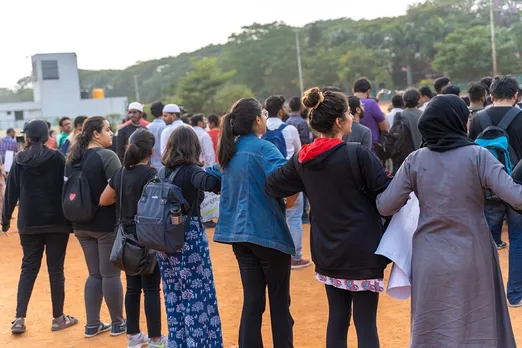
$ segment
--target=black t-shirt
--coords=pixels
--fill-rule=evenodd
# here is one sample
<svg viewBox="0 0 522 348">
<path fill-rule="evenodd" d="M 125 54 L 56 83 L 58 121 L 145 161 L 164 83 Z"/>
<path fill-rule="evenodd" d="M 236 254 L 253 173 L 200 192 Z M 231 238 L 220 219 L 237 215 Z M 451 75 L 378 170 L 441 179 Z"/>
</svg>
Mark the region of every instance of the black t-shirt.
<svg viewBox="0 0 522 348">
<path fill-rule="evenodd" d="M 134 218 L 137 213 L 137 205 L 142 193 L 143 189 L 148 182 L 154 178 L 157 172 L 155 168 L 145 165 L 138 165 L 127 169 L 121 168 L 112 177 L 109 182 L 110 187 L 114 189 L 116 194 L 116 213 L 119 218 L 120 210 L 120 203 L 122 215 L 121 219 L 124 224 L 129 225 L 135 225 Z M 120 201 L 121 177 L 123 171 L 123 184 L 122 201 Z"/>
<path fill-rule="evenodd" d="M 518 158 L 512 159 L 514 162 L 518 162 L 518 160 L 522 159 L 522 115 L 519 114 L 513 121 L 507 129 L 507 133 L 509 137 L 509 143 Z M 487 111 L 493 125 L 497 126 L 506 113 L 512 108 L 510 107 L 490 107 Z M 471 122 L 470 126 L 469 137 L 474 141 L 483 130 L 480 124 L 480 121 L 478 117 L 474 117 Z"/>
</svg>

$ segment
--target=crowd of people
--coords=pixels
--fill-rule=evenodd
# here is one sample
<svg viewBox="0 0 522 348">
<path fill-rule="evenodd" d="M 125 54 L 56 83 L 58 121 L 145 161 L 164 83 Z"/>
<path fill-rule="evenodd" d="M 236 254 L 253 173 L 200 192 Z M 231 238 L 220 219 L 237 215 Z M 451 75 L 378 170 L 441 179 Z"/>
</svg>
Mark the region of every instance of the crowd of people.
<svg viewBox="0 0 522 348">
<path fill-rule="evenodd" d="M 522 232 L 521 228 L 522 190 L 516 165 L 522 157 L 522 121 L 518 81 L 507 75 L 470 83 L 468 100 L 460 97 L 460 91 L 446 76 L 434 80 L 435 96 L 429 86 L 395 93 L 387 116 L 372 95 L 372 83 L 363 77 L 355 82 L 350 96 L 337 87 L 313 88 L 287 102 L 281 94 L 268 97 L 263 104 L 252 98 L 239 99 L 224 116 L 198 114 L 188 115 L 177 105 L 158 102 L 151 105 L 152 122 L 145 121 L 143 105 L 134 101 L 128 108 L 128 120 L 114 133 L 108 120 L 99 116 L 60 119 L 60 135 L 52 132 L 47 122 L 33 119 L 24 126 L 25 147 L 20 152 L 11 129 L 0 145 L 1 157 L 8 151 L 18 152 L 7 176 L 1 228 L 6 233 L 18 203 L 17 225 L 23 252 L 15 318 L 11 329 L 14 334 L 25 333 L 27 308 L 45 250 L 50 281 L 53 316 L 51 328 L 55 332 L 79 324 L 79 319 L 64 313 L 65 287 L 64 263 L 71 231 L 81 244 L 88 272 L 84 295 L 86 318 L 84 337 L 89 338 L 109 331 L 111 336 L 128 335 L 128 348 L 223 347 L 223 337 L 206 228 L 215 226 L 214 241 L 232 245 L 244 290 L 238 342 L 240 347 L 263 348 L 261 329 L 268 294 L 274 348 L 293 348 L 293 319 L 290 309 L 290 271 L 315 264 L 315 279 L 325 285 L 329 311 L 326 339 L 327 348 L 345 348 L 352 312 L 360 348 L 380 347 L 377 324 L 379 294 L 384 291 L 384 271 L 391 260 L 375 254 L 388 220 L 402 208 L 414 191 L 420 206 L 419 224 L 413 238 L 411 314 L 411 347 L 516 347 L 507 306 L 522 307 Z M 119 225 L 129 234 L 137 234 L 138 205 L 145 187 L 161 173 L 180 189 L 188 207 L 181 210 L 187 222 L 183 247 L 173 253 L 157 252 L 157 263 L 149 274 L 135 274 L 125 269 L 126 287 L 124 296 L 120 269 L 111 260 Z M 76 219 L 66 219 L 65 201 L 75 201 L 76 194 L 63 194 L 70 183 L 79 181 L 89 208 Z M 508 246 L 501 238 L 503 220 L 507 218 L 509 231 L 509 269 L 506 299 L 497 250 Z M 206 192 L 220 194 L 219 219 L 202 222 L 200 207 Z M 311 224 L 311 261 L 303 255 L 303 222 Z M 143 291 L 147 334 L 140 329 L 140 304 Z M 168 334 L 163 336 L 161 292 L 163 288 Z M 110 323 L 99 317 L 103 299 L 109 308 Z"/>
</svg>

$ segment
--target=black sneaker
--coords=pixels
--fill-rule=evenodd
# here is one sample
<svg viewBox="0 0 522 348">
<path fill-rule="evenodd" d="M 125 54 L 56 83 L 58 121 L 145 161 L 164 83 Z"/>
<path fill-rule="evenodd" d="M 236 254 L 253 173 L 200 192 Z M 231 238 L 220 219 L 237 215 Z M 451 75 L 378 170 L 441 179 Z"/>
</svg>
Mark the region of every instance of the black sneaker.
<svg viewBox="0 0 522 348">
<path fill-rule="evenodd" d="M 85 327 L 85 332 L 84 337 L 86 338 L 90 338 L 96 336 L 100 334 L 108 331 L 112 328 L 111 324 L 101 323 L 99 326 L 95 327 Z"/>
<path fill-rule="evenodd" d="M 125 320 L 122 324 L 118 325 L 113 325 L 111 331 L 110 335 L 113 336 L 118 336 L 124 334 L 126 334 L 127 330 L 127 324 Z"/>
<path fill-rule="evenodd" d="M 507 247 L 507 244 L 504 242 L 499 243 L 501 244 L 497 244 L 497 250 L 499 250 L 503 249 Z"/>
<path fill-rule="evenodd" d="M 211 220 L 212 221 L 204 222 L 203 225 L 206 229 L 207 228 L 215 228 L 217 226 L 215 222 Z"/>
</svg>

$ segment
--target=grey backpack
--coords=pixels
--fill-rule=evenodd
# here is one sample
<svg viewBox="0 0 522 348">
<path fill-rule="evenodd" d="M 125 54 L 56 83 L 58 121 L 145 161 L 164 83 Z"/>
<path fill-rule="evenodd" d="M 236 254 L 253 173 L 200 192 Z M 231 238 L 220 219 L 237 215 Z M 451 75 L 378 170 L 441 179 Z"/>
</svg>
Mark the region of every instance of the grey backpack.
<svg viewBox="0 0 522 348">
<path fill-rule="evenodd" d="M 144 247 L 167 253 L 174 253 L 178 251 L 183 247 L 185 238 L 185 232 L 188 228 L 197 203 L 197 198 L 191 208 L 183 196 L 181 188 L 174 184 L 174 180 L 179 171 L 183 167 L 177 167 L 168 177 L 165 168 L 160 169 L 156 177 L 149 182 L 144 188 L 137 207 L 137 213 L 135 218 L 136 226 L 136 233 L 140 244 Z M 178 224 L 171 224 L 170 211 L 179 210 L 190 213 L 185 217 L 184 223 Z"/>
</svg>

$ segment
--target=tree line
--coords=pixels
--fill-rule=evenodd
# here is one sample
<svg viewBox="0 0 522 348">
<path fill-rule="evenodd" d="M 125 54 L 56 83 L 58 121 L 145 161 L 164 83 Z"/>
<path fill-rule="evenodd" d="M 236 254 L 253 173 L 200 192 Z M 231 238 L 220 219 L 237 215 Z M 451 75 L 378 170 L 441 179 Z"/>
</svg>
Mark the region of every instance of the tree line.
<svg viewBox="0 0 522 348">
<path fill-rule="evenodd" d="M 134 75 L 138 81 L 141 102 L 148 103 L 161 99 L 180 103 L 191 112 L 226 111 L 236 97 L 253 96 L 263 99 L 272 94 L 282 94 L 289 97 L 300 94 L 296 49 L 296 29 L 299 33 L 304 87 L 330 85 L 348 89 L 357 77 L 366 76 L 379 88 L 396 89 L 423 84 L 439 75 L 446 75 L 455 81 L 468 81 L 492 74 L 492 60 L 490 34 L 489 0 L 427 0 L 411 6 L 403 16 L 365 20 L 340 19 L 314 22 L 299 28 L 293 28 L 281 22 L 249 25 L 231 36 L 225 45 L 211 45 L 191 53 L 138 63 L 124 70 L 80 71 L 82 89 L 105 88 L 105 96 L 126 96 L 131 100 L 135 100 Z M 522 4 L 517 0 L 494 0 L 494 11 L 499 73 L 522 73 Z"/>
</svg>

